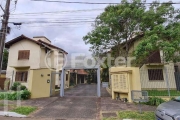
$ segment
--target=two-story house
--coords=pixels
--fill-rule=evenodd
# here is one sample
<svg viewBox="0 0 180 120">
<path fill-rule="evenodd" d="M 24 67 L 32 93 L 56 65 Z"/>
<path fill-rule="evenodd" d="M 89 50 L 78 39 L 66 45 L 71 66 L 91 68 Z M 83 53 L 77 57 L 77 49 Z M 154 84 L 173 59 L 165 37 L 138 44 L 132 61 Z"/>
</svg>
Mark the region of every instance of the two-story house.
<svg viewBox="0 0 180 120">
<path fill-rule="evenodd" d="M 145 35 L 142 34 L 140 35 L 135 37 L 127 41 L 127 45 L 126 42 L 124 42 L 119 45 L 122 47 L 120 53 L 123 53 L 122 56 L 127 56 L 123 54 L 125 53 L 126 55 L 126 47 L 128 47 L 128 63 L 132 63 L 130 67 L 139 67 L 140 72 L 141 88 L 143 90 L 167 90 L 167 88 L 172 89 L 170 90 L 175 90 L 180 88 L 179 76 L 175 76 L 174 72 L 178 71 L 178 65 L 172 62 L 167 62 L 164 60 L 164 56 L 163 51 L 159 50 L 151 52 L 147 58 L 146 58 L 139 63 L 135 65 L 134 63 L 136 58 L 134 58 L 133 54 L 135 50 L 139 44 L 142 40 L 141 38 Z M 117 49 L 114 46 L 111 51 L 108 52 L 112 54 L 113 54 L 113 49 Z M 126 65 L 124 64 L 122 64 L 115 67 L 121 66 L 125 67 Z M 118 58 L 119 54 L 115 56 L 116 58 L 117 56 Z"/>
<path fill-rule="evenodd" d="M 8 78 L 8 77 L 12 79 L 11 82 L 11 86 L 14 81 L 20 82 L 24 85 L 25 85 L 30 91 L 33 84 L 33 81 L 36 81 L 40 79 L 50 81 L 52 77 L 51 78 L 51 73 L 47 72 L 48 71 L 53 71 L 60 72 L 64 63 L 65 56 L 68 54 L 66 51 L 56 46 L 52 45 L 50 40 L 47 38 L 43 36 L 33 37 L 32 39 L 27 37 L 23 35 L 20 36 L 9 41 L 5 44 L 5 47 L 9 49 L 9 55 L 8 60 L 7 71 L 13 71 L 14 73 L 13 77 L 7 76 L 9 75 L 5 76 Z M 56 78 L 55 83 L 55 85 L 59 86 L 60 84 L 60 77 L 58 73 L 55 77 Z M 36 74 L 39 73 L 38 75 Z"/>
<path fill-rule="evenodd" d="M 149 56 L 142 61 L 144 62 L 138 65 L 138 66 L 140 69 L 141 87 L 142 89 L 146 90 L 150 90 L 154 89 L 159 90 L 167 90 L 168 86 L 171 89 L 177 89 L 176 80 L 174 74 L 174 64 L 172 61 L 171 63 L 164 61 L 163 51 L 159 50 L 153 52 L 151 52 Z M 128 56 L 131 57 L 136 48 L 141 41 L 142 39 L 140 38 L 144 35 L 141 35 L 132 39 L 127 42 L 128 46 Z M 126 46 L 124 42 L 124 49 L 126 49 Z"/>
</svg>

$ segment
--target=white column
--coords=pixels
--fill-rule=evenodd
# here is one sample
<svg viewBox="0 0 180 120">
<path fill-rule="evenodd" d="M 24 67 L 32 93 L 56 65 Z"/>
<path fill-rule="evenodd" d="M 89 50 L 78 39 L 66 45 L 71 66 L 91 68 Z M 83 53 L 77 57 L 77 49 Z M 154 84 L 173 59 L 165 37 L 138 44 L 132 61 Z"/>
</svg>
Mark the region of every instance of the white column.
<svg viewBox="0 0 180 120">
<path fill-rule="evenodd" d="M 100 78 L 100 67 L 98 67 L 97 72 L 97 96 L 100 97 L 101 97 L 101 88 L 100 83 L 101 85 Z"/>
<path fill-rule="evenodd" d="M 64 69 L 63 67 L 61 75 L 61 79 L 60 92 L 60 97 L 63 97 L 64 95 Z"/>
</svg>

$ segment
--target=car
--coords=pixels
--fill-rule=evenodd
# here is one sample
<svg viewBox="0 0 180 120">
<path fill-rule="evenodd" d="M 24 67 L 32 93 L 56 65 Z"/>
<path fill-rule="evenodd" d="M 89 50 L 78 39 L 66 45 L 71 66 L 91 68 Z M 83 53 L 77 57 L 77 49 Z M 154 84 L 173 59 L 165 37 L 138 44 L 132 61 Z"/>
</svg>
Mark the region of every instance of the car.
<svg viewBox="0 0 180 120">
<path fill-rule="evenodd" d="M 177 97 L 173 100 L 160 104 L 157 108 L 155 112 L 156 116 L 156 120 L 180 120 L 180 96 L 178 97 Z"/>
</svg>

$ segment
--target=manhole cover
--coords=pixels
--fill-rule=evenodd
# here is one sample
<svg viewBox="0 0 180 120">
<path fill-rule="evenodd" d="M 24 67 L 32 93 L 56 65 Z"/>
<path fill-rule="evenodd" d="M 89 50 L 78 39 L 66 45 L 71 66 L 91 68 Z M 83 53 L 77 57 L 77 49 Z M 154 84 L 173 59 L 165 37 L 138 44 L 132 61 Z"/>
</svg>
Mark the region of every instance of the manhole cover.
<svg viewBox="0 0 180 120">
<path fill-rule="evenodd" d="M 102 113 L 103 118 L 116 117 L 117 117 L 117 114 L 114 112 L 110 113 Z"/>
</svg>

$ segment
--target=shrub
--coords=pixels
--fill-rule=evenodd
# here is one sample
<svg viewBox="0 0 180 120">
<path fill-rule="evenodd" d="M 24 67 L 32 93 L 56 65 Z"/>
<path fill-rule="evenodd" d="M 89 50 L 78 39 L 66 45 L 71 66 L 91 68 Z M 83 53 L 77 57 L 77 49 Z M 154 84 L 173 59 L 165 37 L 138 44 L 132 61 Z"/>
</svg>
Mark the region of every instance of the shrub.
<svg viewBox="0 0 180 120">
<path fill-rule="evenodd" d="M 167 102 L 163 99 L 158 97 L 149 97 L 149 101 L 145 103 L 146 105 L 157 106 L 161 104 L 162 103 Z"/>
<path fill-rule="evenodd" d="M 22 83 L 16 82 L 15 81 L 11 88 L 11 90 L 16 91 L 17 91 L 17 88 L 20 87 L 20 90 L 26 90 L 27 89 L 26 86 L 22 85 L 20 84 Z"/>
<path fill-rule="evenodd" d="M 21 99 L 25 100 L 29 99 L 31 94 L 28 90 L 24 90 L 23 92 L 22 90 Z"/>
<path fill-rule="evenodd" d="M 31 94 L 28 90 L 22 90 L 24 91 L 20 91 L 8 92 L 0 92 L 0 99 L 16 100 L 18 99 L 25 100 L 29 99 Z"/>
<path fill-rule="evenodd" d="M 17 91 L 18 86 L 20 86 L 22 84 L 18 82 L 14 82 L 11 88 L 11 90 Z"/>
<path fill-rule="evenodd" d="M 22 85 L 21 86 L 21 90 L 27 90 L 26 86 Z"/>
</svg>

